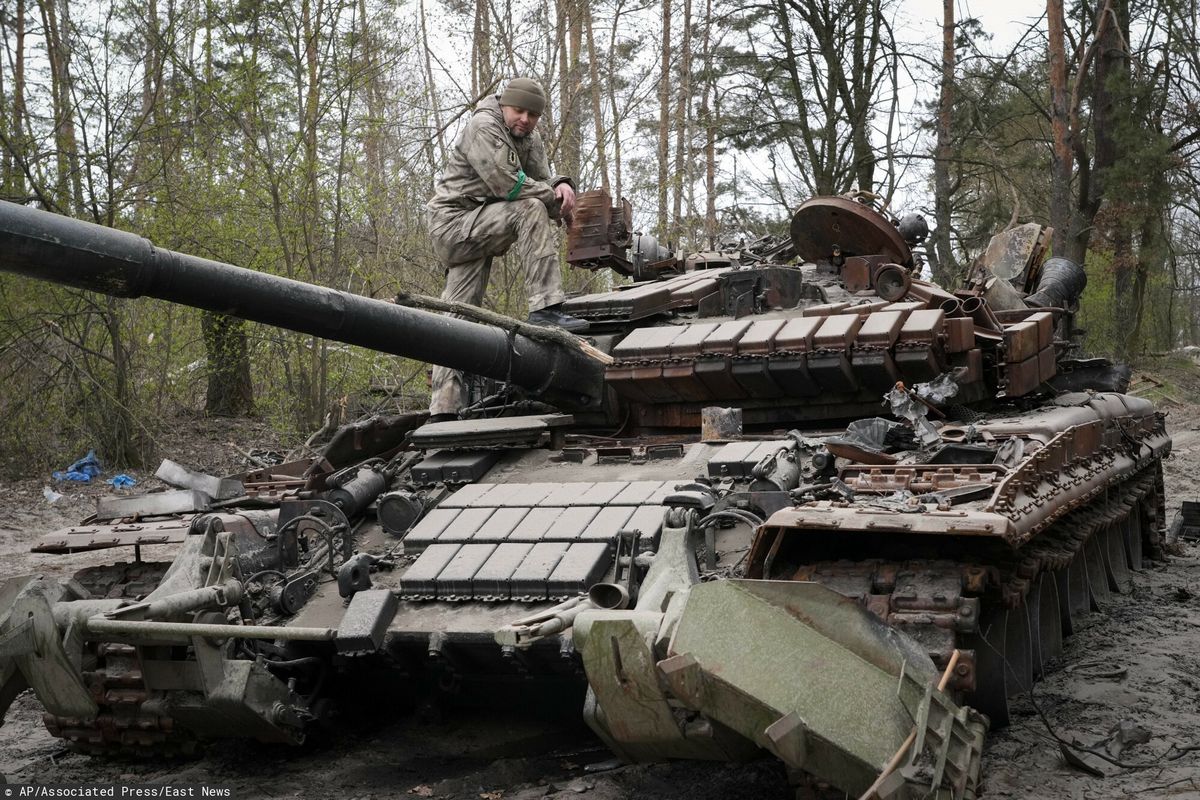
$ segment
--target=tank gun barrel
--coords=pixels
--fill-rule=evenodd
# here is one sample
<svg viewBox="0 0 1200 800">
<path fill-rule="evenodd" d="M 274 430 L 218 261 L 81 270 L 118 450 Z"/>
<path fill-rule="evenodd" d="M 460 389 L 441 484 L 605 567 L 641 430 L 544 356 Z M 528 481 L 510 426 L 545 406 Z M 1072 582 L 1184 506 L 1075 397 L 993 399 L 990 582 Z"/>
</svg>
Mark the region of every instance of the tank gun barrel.
<svg viewBox="0 0 1200 800">
<path fill-rule="evenodd" d="M 141 236 L 0 200 L 0 269 L 42 280 L 119 297 L 151 297 L 440 365 L 512 383 L 547 395 L 569 409 L 598 407 L 602 393 L 604 366 L 581 351 L 517 334 L 511 336 L 499 328 L 436 314 L 157 247 Z"/>
</svg>

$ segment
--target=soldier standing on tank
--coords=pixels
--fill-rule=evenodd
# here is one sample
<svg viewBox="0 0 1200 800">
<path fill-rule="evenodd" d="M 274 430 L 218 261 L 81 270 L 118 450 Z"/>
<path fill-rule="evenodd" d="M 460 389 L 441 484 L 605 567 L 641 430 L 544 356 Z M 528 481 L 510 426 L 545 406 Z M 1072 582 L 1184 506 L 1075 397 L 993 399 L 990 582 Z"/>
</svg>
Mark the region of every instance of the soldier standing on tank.
<svg viewBox="0 0 1200 800">
<path fill-rule="evenodd" d="M 511 80 L 501 94 L 482 100 L 456 143 L 427 208 L 429 229 L 435 254 L 446 265 L 447 283 L 441 299 L 479 305 L 483 300 L 493 259 L 514 245 L 525 269 L 530 323 L 557 326 L 572 332 L 586 329 L 588 323 L 558 310 L 564 298 L 554 226 L 571 223 L 576 200 L 572 178 L 551 175 L 542 139 L 536 128 L 546 105 L 545 92 L 535 80 L 522 77 Z M 461 372 L 441 367 L 432 368 L 431 420 L 454 419 L 467 400 Z"/>
</svg>

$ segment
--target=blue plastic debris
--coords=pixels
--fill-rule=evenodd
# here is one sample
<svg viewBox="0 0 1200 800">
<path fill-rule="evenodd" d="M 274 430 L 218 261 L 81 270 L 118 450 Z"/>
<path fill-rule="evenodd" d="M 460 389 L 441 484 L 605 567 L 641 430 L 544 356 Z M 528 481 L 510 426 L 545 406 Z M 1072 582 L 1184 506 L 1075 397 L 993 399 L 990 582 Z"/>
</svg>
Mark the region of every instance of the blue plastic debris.
<svg viewBox="0 0 1200 800">
<path fill-rule="evenodd" d="M 56 471 L 52 473 L 52 477 L 57 480 L 66 480 L 80 482 L 89 482 L 93 476 L 98 476 L 101 472 L 101 465 L 93 450 L 89 450 L 85 456 L 72 464 L 64 471 Z"/>
<path fill-rule="evenodd" d="M 107 481 L 107 483 L 112 485 L 116 488 L 123 488 L 135 486 L 137 482 L 132 476 L 123 473 L 115 476 Z"/>
</svg>

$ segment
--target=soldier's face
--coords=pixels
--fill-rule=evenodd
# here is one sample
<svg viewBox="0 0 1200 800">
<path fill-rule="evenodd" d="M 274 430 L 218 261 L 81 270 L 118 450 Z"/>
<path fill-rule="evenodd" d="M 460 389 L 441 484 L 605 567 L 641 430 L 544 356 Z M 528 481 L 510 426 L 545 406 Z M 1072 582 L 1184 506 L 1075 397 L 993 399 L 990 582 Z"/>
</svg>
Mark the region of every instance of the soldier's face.
<svg viewBox="0 0 1200 800">
<path fill-rule="evenodd" d="M 541 115 L 526 109 L 507 105 L 501 107 L 503 113 L 505 125 L 515 137 L 520 138 L 529 135 L 537 126 Z"/>
</svg>

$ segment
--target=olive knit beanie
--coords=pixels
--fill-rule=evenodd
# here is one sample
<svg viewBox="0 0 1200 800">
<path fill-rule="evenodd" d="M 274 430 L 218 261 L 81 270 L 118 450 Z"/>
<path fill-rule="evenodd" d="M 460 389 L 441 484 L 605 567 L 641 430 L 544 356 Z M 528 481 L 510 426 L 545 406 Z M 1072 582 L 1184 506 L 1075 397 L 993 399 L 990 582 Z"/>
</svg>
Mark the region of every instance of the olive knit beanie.
<svg viewBox="0 0 1200 800">
<path fill-rule="evenodd" d="M 510 80 L 500 96 L 499 104 L 525 109 L 534 114 L 540 115 L 544 112 L 546 104 L 545 94 L 541 86 L 535 81 L 529 78 L 520 77 Z"/>
</svg>

